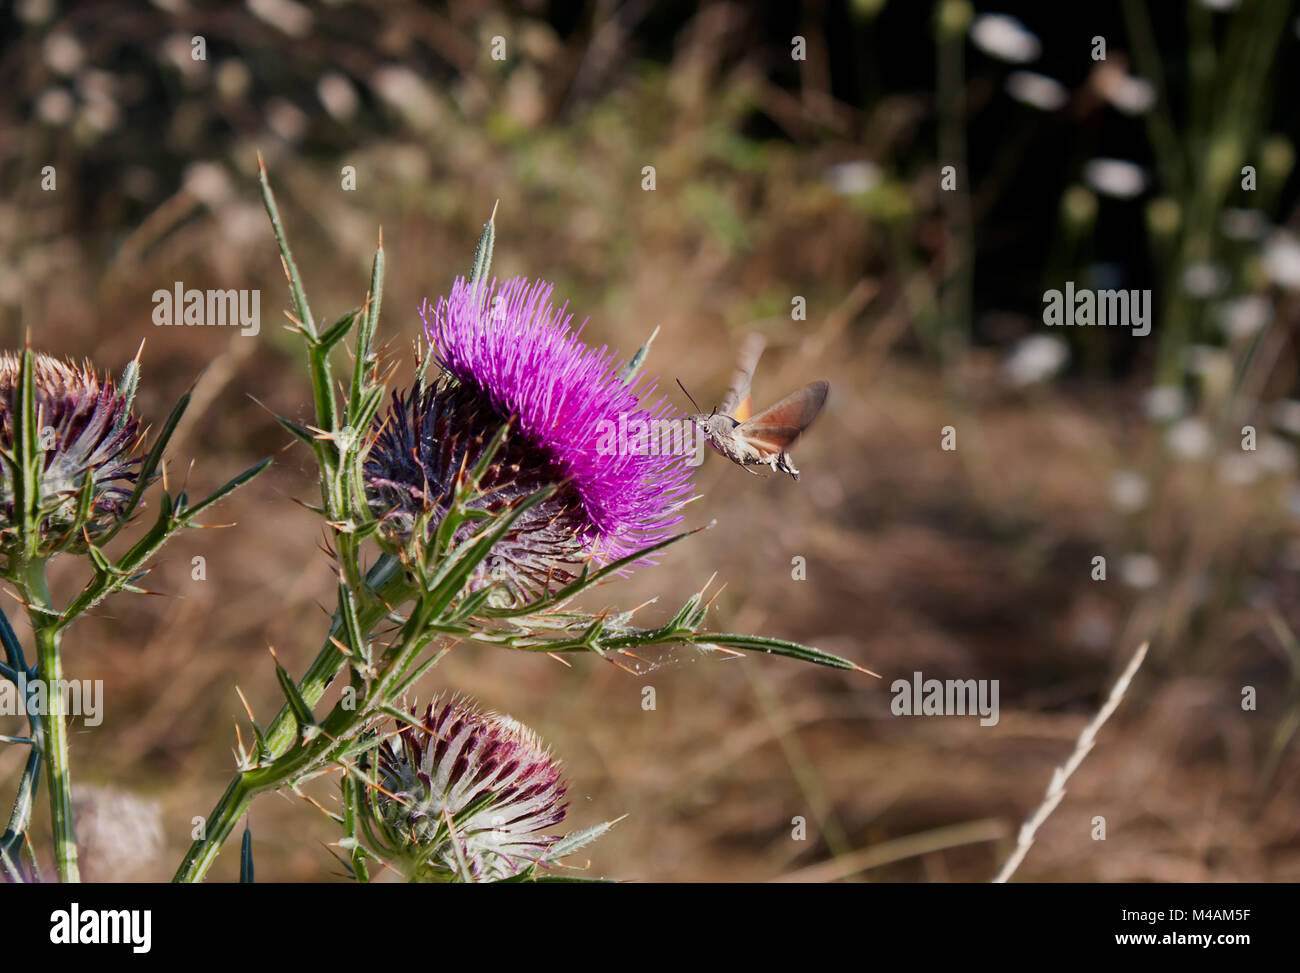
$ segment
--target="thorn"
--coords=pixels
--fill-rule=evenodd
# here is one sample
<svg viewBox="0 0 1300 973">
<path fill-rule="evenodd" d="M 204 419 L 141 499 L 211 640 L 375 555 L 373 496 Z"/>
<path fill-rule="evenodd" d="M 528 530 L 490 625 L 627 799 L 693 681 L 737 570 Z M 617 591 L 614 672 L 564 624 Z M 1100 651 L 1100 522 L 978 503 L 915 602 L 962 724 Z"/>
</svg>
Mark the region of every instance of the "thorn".
<svg viewBox="0 0 1300 973">
<path fill-rule="evenodd" d="M 877 673 L 856 664 L 852 664 L 852 670 L 878 678 L 883 678 Z"/>
<path fill-rule="evenodd" d="M 642 675 L 630 667 L 629 667 L 616 660 L 612 655 L 605 656 L 607 661 L 631 675 L 638 676 Z"/>
<path fill-rule="evenodd" d="M 236 684 L 235 690 L 240 699 L 240 700 L 251 723 L 256 723 L 253 713 L 249 704 L 240 687 Z"/>
<path fill-rule="evenodd" d="M 547 652 L 546 655 L 550 658 L 568 668 L 573 668 L 572 664 L 557 653 Z"/>
<path fill-rule="evenodd" d="M 494 226 L 495 221 L 495 217 L 498 209 L 500 200 L 499 201 L 499 197 L 494 203 L 493 209 L 490 216 L 488 223 Z"/>
<path fill-rule="evenodd" d="M 320 843 L 333 858 L 346 868 L 348 872 L 344 873 L 345 877 L 355 878 L 356 876 L 350 863 L 346 861 L 327 844 L 322 841 Z"/>
<path fill-rule="evenodd" d="M 338 821 L 340 818 L 336 813 L 323 806 L 316 799 L 311 796 L 306 794 L 298 793 L 299 797 L 316 808 L 332 820 Z"/>
</svg>

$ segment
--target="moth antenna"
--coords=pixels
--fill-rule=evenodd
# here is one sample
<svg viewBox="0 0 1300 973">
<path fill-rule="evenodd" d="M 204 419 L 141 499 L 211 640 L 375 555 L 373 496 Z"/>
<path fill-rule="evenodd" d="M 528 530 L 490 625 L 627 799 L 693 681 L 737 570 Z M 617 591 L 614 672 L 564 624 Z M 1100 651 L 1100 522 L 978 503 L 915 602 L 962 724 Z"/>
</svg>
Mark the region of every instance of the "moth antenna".
<svg viewBox="0 0 1300 973">
<path fill-rule="evenodd" d="M 702 413 L 702 410 L 678 378 L 676 382 L 697 410 L 697 412 Z"/>
</svg>

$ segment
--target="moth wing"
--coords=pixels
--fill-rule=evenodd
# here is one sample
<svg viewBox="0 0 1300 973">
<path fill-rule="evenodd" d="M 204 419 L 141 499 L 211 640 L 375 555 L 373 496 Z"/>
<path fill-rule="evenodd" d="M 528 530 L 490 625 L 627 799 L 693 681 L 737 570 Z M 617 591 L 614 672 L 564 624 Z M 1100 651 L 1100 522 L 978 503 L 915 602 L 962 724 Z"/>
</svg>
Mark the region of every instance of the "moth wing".
<svg viewBox="0 0 1300 973">
<path fill-rule="evenodd" d="M 731 414 L 733 418 L 742 423 L 751 417 L 753 413 L 752 400 L 751 395 L 745 395 L 739 404 Z"/>
<path fill-rule="evenodd" d="M 757 332 L 748 335 L 742 344 L 738 357 L 737 367 L 727 393 L 718 408 L 719 412 L 731 415 L 739 421 L 744 421 L 752 410 L 752 405 L 748 406 L 749 410 L 743 416 L 737 414 L 738 410 L 747 405 L 753 373 L 765 347 L 765 338 Z"/>
<path fill-rule="evenodd" d="M 818 381 L 805 386 L 749 419 L 736 428 L 735 434 L 756 445 L 777 452 L 786 450 L 817 416 L 823 407 L 830 387 L 826 381 Z"/>
<path fill-rule="evenodd" d="M 776 454 L 786 451 L 803 431 L 801 427 L 767 425 L 737 433 L 738 438 L 765 454 L 769 453 Z"/>
</svg>

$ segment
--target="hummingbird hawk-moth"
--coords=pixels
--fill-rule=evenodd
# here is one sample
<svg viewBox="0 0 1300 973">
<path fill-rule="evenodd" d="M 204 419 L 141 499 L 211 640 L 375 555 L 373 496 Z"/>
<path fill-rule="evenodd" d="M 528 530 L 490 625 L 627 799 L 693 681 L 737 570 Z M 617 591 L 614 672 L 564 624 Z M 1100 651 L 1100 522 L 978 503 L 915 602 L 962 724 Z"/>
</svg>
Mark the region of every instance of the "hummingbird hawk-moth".
<svg viewBox="0 0 1300 973">
<path fill-rule="evenodd" d="M 698 413 L 688 416 L 715 451 L 743 468 L 762 466 L 788 473 L 797 481 L 800 473 L 793 465 L 787 450 L 797 437 L 810 425 L 824 405 L 830 387 L 826 381 L 812 382 L 759 413 L 752 414 L 750 386 L 754 370 L 765 346 L 765 341 L 760 334 L 750 334 L 742 346 L 737 368 L 726 396 L 712 413 Z"/>
</svg>

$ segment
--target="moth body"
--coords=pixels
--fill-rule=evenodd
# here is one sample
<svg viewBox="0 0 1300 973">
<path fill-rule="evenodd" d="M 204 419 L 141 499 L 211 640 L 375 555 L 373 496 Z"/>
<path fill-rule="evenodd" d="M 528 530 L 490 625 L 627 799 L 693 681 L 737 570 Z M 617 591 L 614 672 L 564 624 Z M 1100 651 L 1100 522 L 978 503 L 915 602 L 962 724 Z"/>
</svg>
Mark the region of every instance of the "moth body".
<svg viewBox="0 0 1300 973">
<path fill-rule="evenodd" d="M 793 465 L 786 450 L 817 416 L 826 400 L 830 385 L 824 381 L 812 382 L 755 415 L 749 393 L 752 375 L 764 346 L 764 338 L 756 333 L 748 336 L 741 348 L 738 366 L 727 394 L 713 413 L 699 413 L 688 416 L 715 451 L 743 468 L 767 465 L 773 472 L 782 471 L 798 480 L 799 472 Z"/>
<path fill-rule="evenodd" d="M 743 424 L 731 416 L 719 413 L 711 414 L 698 413 L 688 417 L 699 429 L 713 450 L 741 467 L 767 466 L 774 472 L 781 471 L 789 474 L 797 481 L 800 473 L 793 465 L 787 452 L 767 449 L 746 439 L 743 435 L 737 434 L 737 429 Z"/>
</svg>

